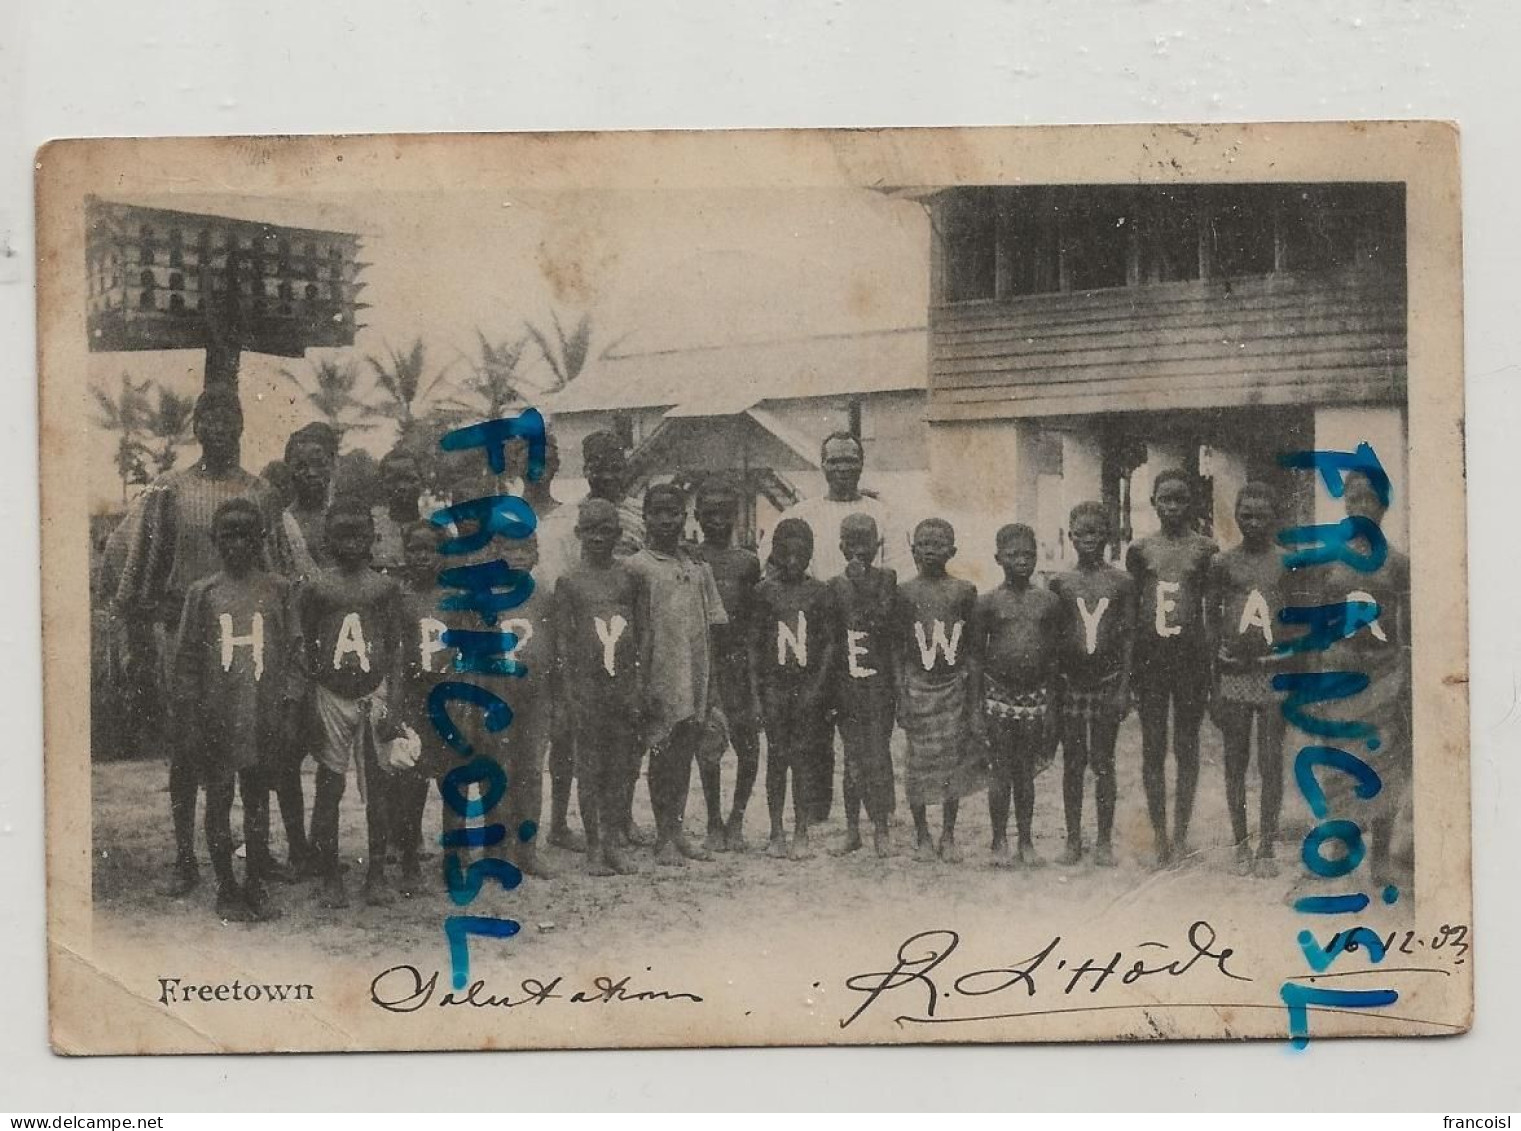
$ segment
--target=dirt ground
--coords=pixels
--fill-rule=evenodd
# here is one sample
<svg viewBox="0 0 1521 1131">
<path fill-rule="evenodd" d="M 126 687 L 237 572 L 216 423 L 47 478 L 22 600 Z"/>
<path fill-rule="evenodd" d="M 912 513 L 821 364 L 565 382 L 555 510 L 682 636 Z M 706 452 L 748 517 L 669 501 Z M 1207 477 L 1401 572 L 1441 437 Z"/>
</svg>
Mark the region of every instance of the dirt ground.
<svg viewBox="0 0 1521 1131">
<path fill-rule="evenodd" d="M 1295 840 L 1280 845 L 1281 877 L 1245 880 L 1233 874 L 1218 732 L 1206 721 L 1191 859 L 1180 868 L 1154 874 L 1144 860 L 1152 842 L 1140 779 L 1139 726 L 1132 714 L 1122 728 L 1118 749 L 1117 868 L 1099 869 L 1090 864 L 1009 871 L 989 867 L 989 818 L 984 794 L 964 800 L 957 834 L 967 856 L 963 864 L 915 863 L 909 855 L 913 827 L 900 795 L 893 833 L 897 855 L 881 861 L 868 850 L 843 859 L 822 850 L 809 862 L 775 861 L 762 853 L 767 822 L 762 776 L 750 805 L 746 829 L 752 850 L 674 869 L 656 866 L 648 848 L 634 855 L 641 872 L 632 877 L 592 878 L 581 873 L 579 855 L 546 848 L 560 875 L 549 881 L 528 878 L 515 893 L 487 891 L 477 903 L 488 914 L 510 914 L 524 925 L 515 947 L 529 953 L 602 952 L 631 937 L 690 936 L 715 914 L 731 925 L 753 923 L 758 930 L 779 917 L 838 924 L 885 904 L 930 915 L 963 915 L 1004 905 L 1017 906 L 1022 916 L 1088 920 L 1115 908 L 1174 898 L 1196 905 L 1223 901 L 1283 906 L 1299 870 Z M 385 908 L 365 907 L 357 897 L 365 847 L 362 804 L 352 784 L 344 799 L 341 839 L 354 906 L 339 912 L 318 907 L 314 881 L 274 888 L 284 917 L 267 924 L 218 924 L 213 912 L 214 886 L 201 843 L 203 884 L 187 898 L 176 900 L 157 895 L 173 856 L 164 763 L 115 761 L 94 767 L 94 889 L 97 925 L 104 919 L 115 935 L 145 941 L 170 938 L 188 926 L 252 932 L 271 940 L 295 938 L 318 950 L 361 961 L 438 950 L 441 919 L 456 910 L 446 897 L 441 875 L 433 889 Z M 1036 842 L 1040 854 L 1053 861 L 1063 846 L 1059 761 L 1037 779 Z M 1306 815 L 1290 788 L 1283 820 L 1289 837 L 1306 827 Z M 701 794 L 694 771 L 687 826 L 700 837 L 705 822 Z M 837 785 L 835 812 L 820 837 L 824 849 L 838 846 L 844 834 Z M 441 827 L 436 791 L 425 815 L 425 840 Z M 635 807 L 640 825 L 653 827 L 643 785 Z M 285 853 L 279 819 L 271 818 L 275 853 Z M 724 760 L 725 798 L 732 791 L 733 755 Z M 1091 778 L 1086 805 L 1090 844 L 1093 800 Z M 1252 826 L 1257 825 L 1255 784 L 1248 800 Z M 902 733 L 895 735 L 895 756 L 901 768 Z M 437 869 L 441 860 L 435 851 L 424 867 Z"/>
</svg>

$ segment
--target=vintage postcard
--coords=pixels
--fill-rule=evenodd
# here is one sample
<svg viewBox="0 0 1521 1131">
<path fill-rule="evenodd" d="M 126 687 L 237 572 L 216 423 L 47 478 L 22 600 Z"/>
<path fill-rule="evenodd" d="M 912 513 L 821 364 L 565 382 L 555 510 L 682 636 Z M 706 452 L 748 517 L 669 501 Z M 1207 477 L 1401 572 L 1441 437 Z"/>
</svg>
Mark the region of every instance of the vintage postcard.
<svg viewBox="0 0 1521 1131">
<path fill-rule="evenodd" d="M 64 140 L 37 155 L 51 1040 L 67 1054 L 1424 1036 L 1463 1033 L 1473 1020 L 1458 138 L 1448 124 L 1391 122 L 1007 129 Z"/>
</svg>

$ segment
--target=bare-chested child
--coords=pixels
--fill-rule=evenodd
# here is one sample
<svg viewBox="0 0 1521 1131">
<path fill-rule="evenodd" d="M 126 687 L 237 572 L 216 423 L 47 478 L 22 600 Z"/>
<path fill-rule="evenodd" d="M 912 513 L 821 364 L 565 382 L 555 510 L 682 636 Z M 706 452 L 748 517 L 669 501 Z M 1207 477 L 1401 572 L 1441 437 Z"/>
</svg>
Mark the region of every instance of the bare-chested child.
<svg viewBox="0 0 1521 1131">
<path fill-rule="evenodd" d="M 711 568 L 729 622 L 713 629 L 715 677 L 730 739 L 737 761 L 733 799 L 727 821 L 722 814 L 721 765 L 717 759 L 699 758 L 699 772 L 707 809 L 707 847 L 714 850 L 745 851 L 743 822 L 759 770 L 760 745 L 749 651 L 750 621 L 762 567 L 755 553 L 732 543 L 738 508 L 738 494 L 731 483 L 716 477 L 706 480 L 697 492 L 694 509 L 704 540 L 693 552 Z"/>
<path fill-rule="evenodd" d="M 1059 864 L 1076 865 L 1083 856 L 1082 816 L 1087 770 L 1092 767 L 1096 784 L 1097 834 L 1093 862 L 1104 867 L 1116 864 L 1112 843 L 1116 793 L 1114 752 L 1119 725 L 1128 709 L 1130 672 L 1135 624 L 1135 584 L 1130 576 L 1104 562 L 1104 550 L 1113 534 L 1109 515 L 1102 503 L 1091 501 L 1074 506 L 1069 517 L 1069 536 L 1077 556 L 1077 566 L 1051 580 L 1050 589 L 1062 603 L 1062 641 L 1059 661 L 1063 719 L 1063 795 L 1067 842 Z"/>
<path fill-rule="evenodd" d="M 1211 564 L 1205 617 L 1215 659 L 1213 714 L 1223 738 L 1227 803 L 1235 842 L 1237 874 L 1277 875 L 1274 852 L 1283 794 L 1283 746 L 1285 726 L 1281 709 L 1282 695 L 1271 687 L 1272 675 L 1283 667 L 1275 656 L 1277 614 L 1284 606 L 1286 574 L 1279 549 L 1272 543 L 1278 521 L 1274 493 L 1266 484 L 1251 481 L 1239 491 L 1234 516 L 1242 538 L 1241 544 L 1216 556 Z M 1259 834 L 1255 861 L 1249 844 L 1246 790 L 1254 718 L 1256 722 L 1259 773 L 1261 781 Z"/>
<path fill-rule="evenodd" d="M 1156 844 L 1156 864 L 1160 867 L 1184 859 L 1199 770 L 1199 730 L 1207 706 L 1211 680 L 1203 607 L 1210 565 L 1219 547 L 1191 527 L 1196 502 L 1192 476 L 1180 469 L 1166 469 L 1155 477 L 1151 499 L 1162 529 L 1133 543 L 1127 554 L 1126 567 L 1136 581 L 1137 616 L 1134 655 L 1134 681 L 1142 734 L 1142 780 Z M 1172 831 L 1168 836 L 1166 772 L 1170 707 L 1176 771 Z"/>
<path fill-rule="evenodd" d="M 341 874 L 338 837 L 339 809 L 350 761 L 355 762 L 365 803 L 368 846 L 364 898 L 371 905 L 390 903 L 384 869 L 391 785 L 378 760 L 378 742 L 388 737 L 388 703 L 399 667 L 401 643 L 407 632 L 399 582 L 369 568 L 375 531 L 369 507 L 358 499 L 339 499 L 329 508 L 324 537 L 334 565 L 303 584 L 298 595 L 302 636 L 306 646 L 311 696 L 312 752 L 318 764 L 311 839 L 322 881 L 319 900 L 326 907 L 347 907 L 348 899 Z"/>
<path fill-rule="evenodd" d="M 836 700 L 837 722 L 844 750 L 843 798 L 847 825 L 842 854 L 861 849 L 860 817 L 863 806 L 873 827 L 874 851 L 878 857 L 890 856 L 889 822 L 896 802 L 890 746 L 896 709 L 898 659 L 894 634 L 899 601 L 896 571 L 871 564 L 880 555 L 881 537 L 876 521 L 866 513 L 848 514 L 840 523 L 840 549 L 847 563 L 843 572 L 829 581 L 839 612 L 843 646 L 838 670 Z"/>
<path fill-rule="evenodd" d="M 1016 862 L 1032 868 L 1044 864 L 1033 845 L 1032 828 L 1036 769 L 1053 745 L 1055 718 L 1052 690 L 1056 677 L 1062 613 L 1060 600 L 1048 590 L 1031 584 L 1038 554 L 1035 533 L 1026 525 L 1010 524 L 997 531 L 995 557 L 1004 574 L 1003 585 L 979 597 L 975 646 L 981 656 L 982 695 L 989 736 L 990 771 L 989 806 L 992 828 L 992 863 L 1000 867 Z M 1006 838 L 1011 796 L 1018 838 L 1017 858 L 1010 850 Z"/>
<path fill-rule="evenodd" d="M 941 805 L 942 827 L 938 858 L 955 864 L 964 858 L 954 839 L 959 800 L 985 787 L 978 655 L 974 646 L 977 593 L 972 583 L 948 576 L 946 566 L 956 552 L 954 528 L 944 519 L 930 518 L 917 524 L 910 544 L 918 575 L 900 585 L 899 675 L 898 720 L 908 739 L 904 785 L 916 829 L 915 861 L 932 862 L 938 854 L 927 819 L 928 805 Z"/>
<path fill-rule="evenodd" d="M 279 915 L 268 899 L 266 881 L 270 873 L 268 774 L 291 743 L 302 692 L 300 641 L 288 581 L 261 568 L 265 517 L 257 504 L 239 496 L 219 504 L 211 520 L 211 535 L 221 562 L 221 570 L 189 586 L 180 621 L 174 676 L 175 739 L 189 747 L 185 755 L 198 763 L 208 799 L 205 820 L 208 845 L 218 884 L 217 916 L 233 921 L 266 920 Z M 243 884 L 235 879 L 229 817 L 235 788 L 241 793 L 247 866 Z"/>
<path fill-rule="evenodd" d="M 553 619 L 557 650 L 556 711 L 561 717 L 555 733 L 568 735 L 573 747 L 580 808 L 586 837 L 586 871 L 595 876 L 631 874 L 638 870 L 624 853 L 620 835 L 641 757 L 639 712 L 642 699 L 640 660 L 649 609 L 643 579 L 614 555 L 622 534 L 618 507 L 606 500 L 591 496 L 580 504 L 575 530 L 583 557 L 562 574 L 554 588 Z"/>
<path fill-rule="evenodd" d="M 803 860 L 811 856 L 809 826 L 815 814 L 818 767 L 833 736 L 829 715 L 833 700 L 837 654 L 841 641 L 834 595 L 827 584 L 808 575 L 814 540 L 811 528 L 801 519 L 790 518 L 779 521 L 772 536 L 770 561 L 773 572 L 756 587 L 751 646 L 760 711 L 767 735 L 766 793 L 771 826 L 767 855 Z M 790 774 L 795 828 L 790 850 L 786 840 L 783 821 Z"/>
<path fill-rule="evenodd" d="M 437 581 L 441 562 L 438 548 L 445 530 L 421 519 L 402 530 L 406 566 L 398 574 L 404 585 L 402 600 L 406 619 L 400 668 L 399 700 L 393 713 L 418 736 L 421 752 L 417 765 L 396 771 L 392 785 L 392 808 L 388 829 L 389 841 L 399 858 L 403 895 L 412 896 L 419 888 L 422 823 L 430 784 L 459 762 L 426 714 L 429 693 L 439 683 L 450 678 L 455 650 L 443 644 L 443 635 L 451 626 L 451 617 L 439 608 L 442 590 Z"/>
</svg>

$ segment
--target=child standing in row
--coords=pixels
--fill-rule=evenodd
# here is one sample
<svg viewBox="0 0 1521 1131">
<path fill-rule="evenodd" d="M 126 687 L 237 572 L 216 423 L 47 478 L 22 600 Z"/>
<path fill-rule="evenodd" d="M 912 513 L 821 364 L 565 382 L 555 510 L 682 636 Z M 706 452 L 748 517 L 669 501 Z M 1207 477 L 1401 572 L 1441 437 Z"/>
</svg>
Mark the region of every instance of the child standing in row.
<svg viewBox="0 0 1521 1131">
<path fill-rule="evenodd" d="M 728 621 L 711 569 L 682 548 L 679 541 L 687 519 L 686 495 L 675 484 L 656 484 L 645 493 L 643 516 L 648 543 L 625 561 L 643 579 L 648 592 L 649 614 L 641 662 L 645 697 L 644 723 L 650 748 L 649 789 L 657 825 L 656 860 L 665 866 L 683 866 L 687 859 L 711 860 L 711 852 L 685 838 L 683 826 L 693 758 L 715 704 L 712 629 Z M 622 824 L 626 830 L 631 814 L 624 814 Z"/>
<path fill-rule="evenodd" d="M 878 858 L 890 855 L 889 822 L 895 803 L 890 743 L 896 709 L 898 659 L 894 630 L 899 601 L 896 571 L 871 564 L 880 554 L 881 536 L 875 520 L 866 513 L 846 515 L 839 526 L 840 548 L 847 563 L 843 572 L 830 580 L 843 636 L 835 705 L 844 752 L 843 798 L 847 828 L 843 854 L 861 849 L 860 817 L 863 804 L 873 828 L 874 850 Z"/>
<path fill-rule="evenodd" d="M 1223 736 L 1227 805 L 1236 844 L 1236 874 L 1268 877 L 1278 873 L 1273 857 L 1283 793 L 1283 744 L 1285 728 L 1281 707 L 1282 695 L 1271 687 L 1271 677 L 1278 668 L 1274 655 L 1276 614 L 1284 605 L 1283 583 L 1286 577 L 1280 552 L 1272 543 L 1277 517 L 1273 492 L 1264 484 L 1255 482 L 1244 485 L 1236 499 L 1235 516 L 1242 544 L 1215 557 L 1210 572 L 1206 618 L 1216 665 L 1214 716 Z M 1258 850 L 1254 861 L 1248 841 L 1246 786 L 1254 718 L 1256 723 L 1261 794 Z"/>
<path fill-rule="evenodd" d="M 703 540 L 694 553 L 711 569 L 729 623 L 713 628 L 716 683 L 730 741 L 737 759 L 734 793 L 727 821 L 723 819 L 719 760 L 699 759 L 699 769 L 707 810 L 709 850 L 745 851 L 743 822 L 759 771 L 760 744 L 749 650 L 755 588 L 762 578 L 759 558 L 749 550 L 732 544 L 738 509 L 738 494 L 730 483 L 713 476 L 698 489 L 695 505 L 696 519 L 703 532 Z"/>
<path fill-rule="evenodd" d="M 991 774 L 988 797 L 992 831 L 992 856 L 995 867 L 1016 862 L 1030 868 L 1045 864 L 1033 847 L 1032 831 L 1035 773 L 1054 749 L 1054 715 L 1052 691 L 1057 669 L 1062 610 L 1060 599 L 1050 591 L 1031 585 L 1038 552 L 1034 532 L 1027 525 L 1013 524 L 1002 527 L 996 535 L 996 559 L 1004 573 L 1004 584 L 978 598 L 976 649 L 982 656 L 982 694 L 987 720 Z M 1018 838 L 1017 856 L 1009 850 L 1006 837 L 1011 796 Z"/>
<path fill-rule="evenodd" d="M 315 737 L 312 747 L 318 766 L 311 839 L 322 878 L 321 903 L 335 909 L 349 904 L 340 869 L 338 838 L 339 809 L 350 761 L 355 762 L 366 809 L 368 864 L 363 897 L 371 906 L 390 903 L 384 872 L 389 802 L 389 788 L 378 762 L 378 744 L 387 714 L 387 704 L 406 629 L 399 582 L 369 568 L 376 529 L 368 506 L 357 500 L 338 500 L 329 509 L 324 537 L 334 568 L 321 572 L 301 588 L 299 599 L 301 633 L 306 644 Z"/>
<path fill-rule="evenodd" d="M 175 738 L 186 746 L 183 755 L 199 764 L 207 795 L 206 838 L 218 885 L 216 908 L 219 917 L 234 921 L 269 920 L 280 914 L 270 903 L 265 884 L 270 871 L 268 773 L 294 741 L 302 687 L 299 632 L 293 610 L 291 588 L 284 578 L 261 569 L 264 518 L 259 507 L 244 497 L 221 502 L 211 518 L 211 536 L 223 568 L 189 586 L 181 616 L 175 656 L 174 704 L 180 715 Z M 233 874 L 230 813 L 235 788 L 241 793 L 248 868 L 241 887 Z"/>
<path fill-rule="evenodd" d="M 1148 811 L 1155 835 L 1157 866 L 1162 867 L 1187 855 L 1187 838 L 1199 773 L 1199 730 L 1208 702 L 1211 678 L 1203 609 L 1210 564 L 1218 549 L 1212 540 L 1194 532 L 1190 525 L 1195 504 L 1192 477 L 1180 469 L 1167 469 L 1156 475 L 1151 499 L 1162 528 L 1158 533 L 1136 541 L 1128 551 L 1126 566 L 1136 583 L 1138 610 L 1135 652 L 1135 683 L 1142 734 L 1142 776 Z M 1176 764 L 1172 834 L 1168 835 L 1166 773 L 1169 707 L 1172 714 L 1172 743 Z"/>
<path fill-rule="evenodd" d="M 908 739 L 905 787 L 916 830 L 915 861 L 932 862 L 938 853 L 927 821 L 927 806 L 938 803 L 942 809 L 942 829 L 938 857 L 953 864 L 963 858 L 954 838 L 959 799 L 985 787 L 980 745 L 984 734 L 979 701 L 978 657 L 971 639 L 978 593 L 972 583 L 947 576 L 946 566 L 956 552 L 954 527 L 943 519 L 931 518 L 917 524 L 911 547 L 918 574 L 899 588 L 904 608 L 900 640 L 898 719 Z"/>
<path fill-rule="evenodd" d="M 825 749 L 833 737 L 829 719 L 840 631 L 831 587 L 807 574 L 813 551 L 813 532 L 806 522 L 791 517 L 780 521 L 773 534 L 770 561 L 774 571 L 755 589 L 752 652 L 759 705 L 767 736 L 766 793 L 771 826 L 767 855 L 797 860 L 810 858 L 809 826 L 816 814 L 822 775 L 830 771 Z M 790 773 L 794 816 L 794 836 L 789 850 L 782 825 Z"/>
<path fill-rule="evenodd" d="M 586 871 L 595 876 L 631 874 L 637 870 L 622 850 L 620 821 L 628 811 L 640 763 L 640 706 L 643 699 L 640 662 L 648 629 L 648 596 L 641 576 L 614 555 L 622 533 L 618 510 L 612 503 L 592 496 L 580 504 L 575 530 L 583 557 L 563 573 L 554 588 L 554 633 L 557 644 L 557 734 L 568 736 L 573 745 L 579 802 L 586 838 Z"/>
<path fill-rule="evenodd" d="M 1113 867 L 1112 831 L 1116 799 L 1114 751 L 1119 725 L 1127 710 L 1135 621 L 1135 584 L 1130 576 L 1104 562 L 1104 550 L 1112 536 L 1108 512 L 1099 501 L 1079 503 L 1069 514 L 1069 533 L 1077 558 L 1076 567 L 1052 579 L 1049 590 L 1062 602 L 1060 672 L 1063 718 L 1063 796 L 1067 842 L 1059 863 L 1072 866 L 1083 858 L 1082 815 L 1088 767 L 1094 771 L 1097 824 L 1094 863 Z"/>
</svg>

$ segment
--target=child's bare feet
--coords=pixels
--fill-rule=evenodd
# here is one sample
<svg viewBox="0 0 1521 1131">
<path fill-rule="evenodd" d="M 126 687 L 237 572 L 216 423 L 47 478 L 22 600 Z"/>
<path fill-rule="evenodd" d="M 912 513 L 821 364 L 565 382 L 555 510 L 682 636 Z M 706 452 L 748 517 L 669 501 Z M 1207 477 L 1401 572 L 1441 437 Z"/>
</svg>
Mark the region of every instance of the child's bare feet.
<svg viewBox="0 0 1521 1131">
<path fill-rule="evenodd" d="M 377 907 L 389 906 L 393 901 L 393 895 L 386 882 L 384 870 L 378 867 L 368 870 L 363 886 L 362 895 L 365 905 Z"/>
<path fill-rule="evenodd" d="M 847 827 L 843 843 L 834 851 L 833 855 L 847 855 L 860 850 L 863 846 L 861 835 L 858 827 Z"/>
<path fill-rule="evenodd" d="M 737 853 L 745 853 L 750 848 L 743 834 L 743 816 L 738 814 L 731 814 L 725 828 L 725 846 L 727 851 Z"/>
<path fill-rule="evenodd" d="M 535 844 L 529 843 L 521 847 L 514 862 L 523 874 L 540 880 L 552 880 L 558 875 L 558 869 L 548 863 Z"/>
<path fill-rule="evenodd" d="M 1019 863 L 1026 868 L 1044 868 L 1048 862 L 1037 853 L 1032 844 L 1020 844 L 1017 853 Z"/>
<path fill-rule="evenodd" d="M 1277 862 L 1271 854 L 1263 854 L 1259 853 L 1252 865 L 1251 874 L 1258 878 L 1273 878 L 1279 875 L 1279 868 Z"/>
<path fill-rule="evenodd" d="M 693 843 L 687 839 L 683 833 L 678 832 L 671 839 L 680 854 L 687 859 L 701 861 L 711 861 L 713 857 L 711 852 L 707 848 Z"/>
<path fill-rule="evenodd" d="M 216 915 L 227 922 L 251 922 L 256 919 L 245 899 L 243 891 L 235 885 L 223 885 L 219 888 L 216 904 Z"/>
<path fill-rule="evenodd" d="M 173 874 L 170 879 L 160 890 L 160 894 L 169 898 L 181 898 L 187 895 L 197 887 L 199 882 L 198 866 L 193 862 L 181 862 L 175 866 Z"/>
<path fill-rule="evenodd" d="M 962 851 L 952 835 L 943 833 L 939 846 L 939 855 L 943 861 L 954 864 L 961 863 L 964 858 Z"/>
<path fill-rule="evenodd" d="M 266 922 L 281 918 L 282 912 L 271 900 L 266 889 L 261 882 L 246 884 L 244 890 L 244 900 L 250 912 L 253 921 Z"/>
<path fill-rule="evenodd" d="M 341 875 L 334 873 L 323 878 L 318 895 L 319 906 L 328 909 L 343 909 L 349 907 L 349 897 Z"/>
<path fill-rule="evenodd" d="M 877 828 L 873 834 L 873 844 L 875 855 L 880 859 L 887 859 L 893 854 L 890 835 L 886 828 Z"/>
<path fill-rule="evenodd" d="M 1107 842 L 1098 842 L 1095 847 L 1093 857 L 1094 865 L 1101 867 L 1115 867 L 1117 862 L 1111 845 Z"/>
<path fill-rule="evenodd" d="M 784 834 L 777 832 L 773 832 L 768 841 L 766 852 L 766 856 L 777 859 L 785 859 L 788 854 L 788 848 Z"/>
<path fill-rule="evenodd" d="M 1069 839 L 1064 850 L 1057 859 L 1058 864 L 1064 866 L 1072 866 L 1080 863 L 1082 856 L 1081 841 Z"/>
<path fill-rule="evenodd" d="M 1169 868 L 1172 864 L 1172 850 L 1169 842 L 1164 839 L 1159 838 L 1156 843 L 1154 859 L 1151 864 L 1152 870 L 1157 871 Z"/>
<path fill-rule="evenodd" d="M 1236 876 L 1250 876 L 1253 871 L 1253 858 L 1249 848 L 1245 843 L 1236 845 L 1234 864 L 1232 870 Z"/>
<path fill-rule="evenodd" d="M 722 825 L 713 825 L 708 828 L 704 841 L 704 847 L 711 853 L 728 851 L 728 846 L 726 833 Z"/>
<path fill-rule="evenodd" d="M 604 851 L 600 845 L 596 848 L 588 848 L 583 867 L 584 873 L 589 876 L 598 877 L 605 877 L 619 874 L 608 862 Z"/>
<path fill-rule="evenodd" d="M 624 854 L 619 846 L 610 843 L 603 845 L 603 858 L 616 875 L 630 875 L 637 874 L 638 868 L 630 858 Z"/>
<path fill-rule="evenodd" d="M 632 847 L 640 848 L 653 846 L 656 841 L 654 835 L 634 822 L 630 822 L 623 834 L 623 842 Z"/>
<path fill-rule="evenodd" d="M 551 829 L 548 839 L 548 843 L 563 850 L 574 852 L 585 852 L 587 847 L 585 838 L 582 834 L 575 831 L 567 824 L 562 824 Z"/>
<path fill-rule="evenodd" d="M 934 842 L 928 836 L 918 838 L 912 855 L 915 862 L 924 863 L 934 862 L 937 858 Z"/>
<path fill-rule="evenodd" d="M 658 864 L 668 867 L 686 867 L 686 859 L 678 848 L 673 840 L 665 840 L 656 845 L 655 859 Z"/>
<path fill-rule="evenodd" d="M 1175 868 L 1184 865 L 1192 853 L 1184 837 L 1179 836 L 1174 839 L 1171 850 L 1170 866 Z"/>
<path fill-rule="evenodd" d="M 1014 856 L 1006 840 L 994 841 L 991 852 L 991 865 L 996 868 L 1009 868 L 1014 862 Z"/>
<path fill-rule="evenodd" d="M 811 846 L 808 832 L 806 828 L 799 828 L 794 834 L 788 856 L 790 860 L 799 861 L 813 858 L 814 854 Z"/>
</svg>

